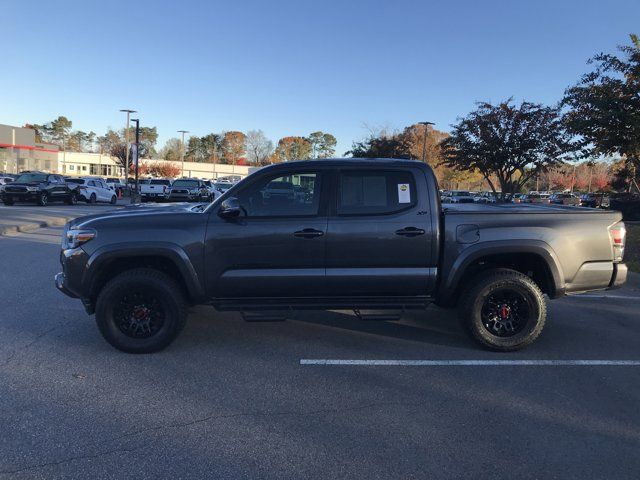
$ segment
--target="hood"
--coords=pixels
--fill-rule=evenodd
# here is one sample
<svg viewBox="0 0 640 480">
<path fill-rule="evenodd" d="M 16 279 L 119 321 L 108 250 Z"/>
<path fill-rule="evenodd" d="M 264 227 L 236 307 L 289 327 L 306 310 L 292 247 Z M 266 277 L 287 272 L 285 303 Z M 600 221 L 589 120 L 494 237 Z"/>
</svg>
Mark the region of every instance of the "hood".
<svg viewBox="0 0 640 480">
<path fill-rule="evenodd" d="M 207 203 L 169 203 L 167 204 L 136 204 L 103 213 L 79 217 L 69 222 L 66 227 L 78 226 L 85 227 L 91 227 L 92 223 L 112 220 L 118 221 L 124 218 L 135 217 L 147 218 L 153 216 L 184 214 L 186 215 L 201 214 L 209 204 Z"/>
</svg>

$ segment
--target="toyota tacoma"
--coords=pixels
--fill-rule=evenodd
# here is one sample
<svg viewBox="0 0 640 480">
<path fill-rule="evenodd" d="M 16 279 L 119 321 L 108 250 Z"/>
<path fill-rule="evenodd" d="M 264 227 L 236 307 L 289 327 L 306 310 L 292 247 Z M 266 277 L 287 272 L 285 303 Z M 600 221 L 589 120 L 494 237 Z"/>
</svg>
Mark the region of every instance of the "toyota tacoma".
<svg viewBox="0 0 640 480">
<path fill-rule="evenodd" d="M 72 220 L 64 229 L 61 254 L 62 272 L 55 277 L 57 289 L 82 301 L 89 315 L 94 313 L 100 332 L 111 345 L 126 352 L 157 352 L 171 343 L 184 326 L 189 305 L 209 304 L 220 310 L 233 310 L 252 314 L 282 309 L 396 309 L 423 308 L 432 302 L 445 307 L 457 307 L 463 324 L 473 339 L 492 350 L 509 351 L 526 347 L 540 335 L 547 317 L 546 298 L 617 287 L 624 283 L 628 271 L 623 261 L 625 229 L 618 212 L 571 207 L 506 204 L 457 204 L 441 207 L 436 179 L 428 165 L 417 161 L 378 159 L 337 159 L 283 163 L 263 168 L 236 184 L 212 204 L 137 206 Z M 305 195 L 276 195 L 285 184 L 305 190 Z"/>
</svg>

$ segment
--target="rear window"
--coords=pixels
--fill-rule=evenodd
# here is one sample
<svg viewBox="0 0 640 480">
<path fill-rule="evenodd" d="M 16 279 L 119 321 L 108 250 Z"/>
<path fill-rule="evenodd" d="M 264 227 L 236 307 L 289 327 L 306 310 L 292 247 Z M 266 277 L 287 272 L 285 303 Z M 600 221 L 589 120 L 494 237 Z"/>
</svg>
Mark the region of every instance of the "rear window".
<svg viewBox="0 0 640 480">
<path fill-rule="evenodd" d="M 340 174 L 337 214 L 342 215 L 370 215 L 394 213 L 414 206 L 416 202 L 416 191 L 413 176 L 409 171 L 368 171 L 345 171 Z"/>
<path fill-rule="evenodd" d="M 168 186 L 172 184 L 171 183 L 169 180 L 165 180 L 157 179 L 158 180 L 153 179 L 155 180 L 150 180 L 150 184 L 153 185 L 164 185 Z"/>
</svg>

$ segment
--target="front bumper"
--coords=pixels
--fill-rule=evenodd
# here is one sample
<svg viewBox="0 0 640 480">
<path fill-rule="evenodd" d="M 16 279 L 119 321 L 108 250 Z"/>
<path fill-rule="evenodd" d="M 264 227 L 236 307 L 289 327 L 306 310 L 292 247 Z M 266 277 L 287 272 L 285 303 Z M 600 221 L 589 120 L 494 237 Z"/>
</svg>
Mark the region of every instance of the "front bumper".
<svg viewBox="0 0 640 480">
<path fill-rule="evenodd" d="M 61 272 L 57 274 L 56 274 L 54 278 L 56 287 L 59 291 L 72 298 L 79 298 L 79 297 L 69 290 L 65 284 L 65 279 L 66 281 L 65 274 Z"/>
<path fill-rule="evenodd" d="M 18 202 L 30 202 L 37 201 L 40 194 L 40 192 L 1 192 L 0 198 L 2 201 L 7 200 Z"/>
<path fill-rule="evenodd" d="M 614 270 L 610 284 L 608 288 L 611 289 L 619 288 L 626 282 L 628 271 L 626 264 L 622 263 L 615 263 L 614 266 Z"/>
</svg>

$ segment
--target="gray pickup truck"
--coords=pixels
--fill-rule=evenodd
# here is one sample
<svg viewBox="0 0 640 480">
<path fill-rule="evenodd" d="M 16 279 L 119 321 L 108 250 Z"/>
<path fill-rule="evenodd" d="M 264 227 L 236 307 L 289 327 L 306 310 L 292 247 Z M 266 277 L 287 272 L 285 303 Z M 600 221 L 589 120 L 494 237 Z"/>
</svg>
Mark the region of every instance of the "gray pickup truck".
<svg viewBox="0 0 640 480">
<path fill-rule="evenodd" d="M 441 207 L 436 180 L 431 169 L 422 162 L 380 159 L 338 159 L 284 163 L 263 168 L 234 186 L 212 204 L 137 206 L 76 219 L 65 226 L 61 256 L 63 271 L 55 277 L 56 286 L 67 295 L 81 299 L 89 315 L 95 313 L 99 330 L 110 344 L 126 352 L 153 352 L 168 346 L 185 324 L 188 305 L 207 303 L 220 310 L 264 312 L 287 308 L 398 309 L 423 308 L 429 303 L 458 308 L 460 318 L 473 339 L 492 350 L 507 351 L 520 349 L 537 339 L 546 320 L 546 295 L 552 299 L 568 294 L 619 287 L 628 273 L 623 258 L 625 231 L 619 212 L 560 206 L 459 204 Z M 300 195 L 279 194 L 283 182 L 293 185 Z"/>
</svg>

